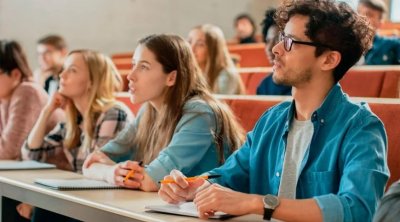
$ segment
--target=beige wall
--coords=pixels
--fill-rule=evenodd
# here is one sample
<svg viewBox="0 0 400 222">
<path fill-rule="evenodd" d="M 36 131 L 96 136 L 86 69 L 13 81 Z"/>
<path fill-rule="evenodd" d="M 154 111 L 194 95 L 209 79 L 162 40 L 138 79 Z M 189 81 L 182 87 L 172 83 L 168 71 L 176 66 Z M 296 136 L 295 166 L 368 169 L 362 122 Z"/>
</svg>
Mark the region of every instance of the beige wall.
<svg viewBox="0 0 400 222">
<path fill-rule="evenodd" d="M 228 38 L 233 35 L 232 21 L 237 14 L 244 12 L 251 13 L 256 19 L 258 24 L 261 22 L 265 9 L 278 4 L 279 0 L 174 0 L 0 0 L 0 38 L 15 39 L 21 42 L 27 51 L 32 67 L 37 66 L 35 49 L 38 38 L 50 33 L 56 33 L 64 36 L 72 49 L 81 48 L 88 48 L 98 50 L 109 54 L 114 52 L 129 51 L 133 50 L 139 38 L 152 33 L 174 33 L 185 36 L 191 27 L 203 23 L 212 23 L 220 26 Z"/>
</svg>

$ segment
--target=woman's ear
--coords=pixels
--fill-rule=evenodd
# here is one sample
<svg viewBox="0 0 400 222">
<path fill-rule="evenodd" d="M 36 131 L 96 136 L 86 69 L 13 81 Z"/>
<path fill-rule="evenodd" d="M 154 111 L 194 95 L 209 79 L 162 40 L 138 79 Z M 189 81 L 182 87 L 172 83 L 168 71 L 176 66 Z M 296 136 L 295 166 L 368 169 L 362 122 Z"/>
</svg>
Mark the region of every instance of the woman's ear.
<svg viewBox="0 0 400 222">
<path fill-rule="evenodd" d="M 20 70 L 16 68 L 14 69 L 10 72 L 10 77 L 13 79 L 18 81 L 18 83 L 22 81 L 22 74 Z"/>
<path fill-rule="evenodd" d="M 177 71 L 175 70 L 171 72 L 167 75 L 166 84 L 167 86 L 171 86 L 175 85 L 177 73 Z"/>
<path fill-rule="evenodd" d="M 336 51 L 328 51 L 326 55 L 325 54 L 324 59 L 322 64 L 321 69 L 325 71 L 330 70 L 332 70 L 336 68 L 339 64 L 341 60 L 341 56 L 340 52 Z"/>
</svg>

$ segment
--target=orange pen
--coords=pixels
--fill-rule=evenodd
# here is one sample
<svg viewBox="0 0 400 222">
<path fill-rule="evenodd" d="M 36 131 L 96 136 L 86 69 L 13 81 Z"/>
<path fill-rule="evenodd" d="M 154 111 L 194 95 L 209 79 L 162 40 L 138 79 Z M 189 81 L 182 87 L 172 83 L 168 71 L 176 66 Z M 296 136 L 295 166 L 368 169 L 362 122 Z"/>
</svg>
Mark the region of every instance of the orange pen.
<svg viewBox="0 0 400 222">
<path fill-rule="evenodd" d="M 199 178 L 206 179 L 204 180 L 215 178 L 221 177 L 221 175 L 205 175 L 201 176 L 198 176 L 185 178 L 185 181 L 191 182 L 194 181 Z M 176 181 L 171 179 L 172 180 L 162 180 L 158 182 L 161 184 L 177 183 L 176 182 Z"/>
<path fill-rule="evenodd" d="M 131 169 L 125 177 L 124 176 L 123 182 L 125 182 L 130 178 L 134 176 L 135 171 L 132 169 Z M 139 164 L 139 166 L 142 166 L 143 165 L 143 161 L 140 161 Z"/>
</svg>

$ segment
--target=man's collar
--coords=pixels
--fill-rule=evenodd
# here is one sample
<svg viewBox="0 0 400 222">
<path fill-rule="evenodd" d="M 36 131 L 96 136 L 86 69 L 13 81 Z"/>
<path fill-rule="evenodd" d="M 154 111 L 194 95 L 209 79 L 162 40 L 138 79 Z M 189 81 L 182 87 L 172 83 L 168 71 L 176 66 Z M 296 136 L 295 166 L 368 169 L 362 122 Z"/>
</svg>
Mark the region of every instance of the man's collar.
<svg viewBox="0 0 400 222">
<path fill-rule="evenodd" d="M 329 118 L 329 114 L 331 114 L 333 109 L 337 106 L 338 102 L 344 97 L 344 94 L 341 88 L 340 84 L 336 83 L 330 90 L 328 94 L 325 98 L 320 107 L 314 111 L 311 117 L 311 121 L 315 121 L 322 120 L 321 122 L 322 124 Z M 291 120 L 294 118 L 295 110 L 295 100 L 293 100 L 289 109 L 287 116 L 286 124 L 288 128 L 289 128 Z"/>
</svg>

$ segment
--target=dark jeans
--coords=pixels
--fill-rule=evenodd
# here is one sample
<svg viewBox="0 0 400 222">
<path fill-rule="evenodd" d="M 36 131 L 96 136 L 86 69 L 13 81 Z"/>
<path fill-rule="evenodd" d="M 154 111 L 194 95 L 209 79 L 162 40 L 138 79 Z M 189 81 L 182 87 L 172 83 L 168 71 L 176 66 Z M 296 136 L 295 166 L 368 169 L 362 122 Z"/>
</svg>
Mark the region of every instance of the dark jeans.
<svg viewBox="0 0 400 222">
<path fill-rule="evenodd" d="M 78 222 L 80 221 L 63 215 L 52 212 L 41 208 L 35 207 L 33 211 L 32 217 L 31 220 L 33 222 L 55 222 L 53 221 L 62 222 Z"/>
</svg>

